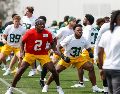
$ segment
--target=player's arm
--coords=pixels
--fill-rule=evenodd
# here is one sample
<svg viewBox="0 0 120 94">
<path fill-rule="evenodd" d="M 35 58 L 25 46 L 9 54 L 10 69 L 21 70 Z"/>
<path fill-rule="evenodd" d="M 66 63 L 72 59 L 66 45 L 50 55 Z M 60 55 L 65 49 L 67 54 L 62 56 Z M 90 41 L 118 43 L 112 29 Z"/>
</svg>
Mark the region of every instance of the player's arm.
<svg viewBox="0 0 120 94">
<path fill-rule="evenodd" d="M 24 46 L 25 44 L 22 40 L 20 47 L 20 58 L 23 58 L 24 56 L 25 51 L 24 50 Z"/>
<path fill-rule="evenodd" d="M 11 25 L 8 25 L 5 29 L 2 36 L 2 40 L 5 45 L 7 43 L 6 39 L 8 35 L 8 33 L 11 29 Z"/>
<path fill-rule="evenodd" d="M 70 58 L 64 55 L 62 51 L 63 47 L 59 44 L 57 48 L 58 52 L 59 52 L 59 56 L 67 63 L 71 62 L 70 61 Z"/>
<path fill-rule="evenodd" d="M 61 46 L 59 46 L 59 50 L 60 56 L 66 63 L 69 63 L 70 62 L 70 58 L 64 55 L 62 51 L 63 47 Z"/>
<path fill-rule="evenodd" d="M 100 47 L 98 47 L 99 51 L 98 52 L 98 60 L 99 64 L 98 62 L 98 68 L 101 69 L 102 69 L 103 63 L 103 58 L 104 52 L 104 48 Z"/>
<path fill-rule="evenodd" d="M 63 53 L 62 52 L 62 48 L 63 48 L 60 44 L 56 46 L 57 50 L 59 54 L 60 57 Z"/>
<path fill-rule="evenodd" d="M 103 60 L 104 52 L 104 48 L 100 47 L 98 47 L 99 51 L 98 52 L 98 61 L 97 65 L 99 69 L 100 73 L 101 79 L 105 79 L 104 72 L 102 68 L 103 64 Z"/>
<path fill-rule="evenodd" d="M 50 44 L 49 48 L 46 49 L 48 50 L 53 49 L 53 51 L 57 51 L 56 46 L 56 38 L 54 38 Z"/>
<path fill-rule="evenodd" d="M 20 46 L 20 57 L 23 58 L 25 51 L 24 52 L 25 44 L 28 40 L 29 34 L 27 31 L 22 37 L 22 40 Z"/>
<path fill-rule="evenodd" d="M 90 58 L 94 58 L 93 52 L 90 46 L 90 42 L 88 41 L 86 41 L 85 49 L 88 51 L 89 55 Z"/>
<path fill-rule="evenodd" d="M 56 36 L 56 40 L 60 39 L 62 36 L 63 30 L 61 29 L 60 28 L 57 32 Z"/>
<path fill-rule="evenodd" d="M 6 39 L 7 37 L 6 33 L 5 35 L 4 33 L 2 36 L 2 41 L 5 45 L 7 43 Z"/>
</svg>

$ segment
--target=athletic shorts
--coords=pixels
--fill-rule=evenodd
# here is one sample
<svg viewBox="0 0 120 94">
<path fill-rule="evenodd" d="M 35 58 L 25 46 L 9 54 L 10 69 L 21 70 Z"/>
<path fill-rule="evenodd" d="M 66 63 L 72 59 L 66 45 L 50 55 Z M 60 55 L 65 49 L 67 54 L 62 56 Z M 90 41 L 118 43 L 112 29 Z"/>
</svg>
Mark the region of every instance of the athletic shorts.
<svg viewBox="0 0 120 94">
<path fill-rule="evenodd" d="M 0 46 L 0 53 L 1 51 L 3 47 L 4 46 Z"/>
<path fill-rule="evenodd" d="M 75 58 L 70 58 L 70 61 L 72 62 L 66 63 L 62 58 L 58 63 L 58 64 L 63 66 L 67 68 L 68 67 L 71 65 L 72 65 L 78 68 L 78 69 L 82 67 L 87 61 L 84 57 L 80 56 Z"/>
<path fill-rule="evenodd" d="M 47 55 L 36 55 L 28 53 L 25 53 L 25 55 L 23 59 L 23 61 L 27 62 L 28 63 L 31 65 L 34 65 L 32 64 L 36 61 L 34 60 L 38 60 L 41 64 L 42 66 L 47 63 L 51 61 L 49 56 Z"/>
<path fill-rule="evenodd" d="M 20 54 L 20 48 L 16 48 L 8 45 L 4 45 L 1 50 L 1 54 L 2 53 L 7 56 L 10 55 L 11 51 L 12 52 L 16 55 L 18 55 L 19 52 Z"/>
<path fill-rule="evenodd" d="M 89 56 L 89 52 L 87 50 L 83 50 L 82 54 L 80 55 L 87 59 L 87 61 L 92 62 L 90 63 L 94 63 L 94 62 L 93 58 L 90 58 Z M 94 48 L 92 48 L 92 52 L 94 52 Z"/>
<path fill-rule="evenodd" d="M 53 52 L 53 57 L 58 60 L 61 58 L 60 56 L 54 53 Z M 64 49 L 63 48 L 61 49 L 62 53 L 64 53 Z"/>
</svg>

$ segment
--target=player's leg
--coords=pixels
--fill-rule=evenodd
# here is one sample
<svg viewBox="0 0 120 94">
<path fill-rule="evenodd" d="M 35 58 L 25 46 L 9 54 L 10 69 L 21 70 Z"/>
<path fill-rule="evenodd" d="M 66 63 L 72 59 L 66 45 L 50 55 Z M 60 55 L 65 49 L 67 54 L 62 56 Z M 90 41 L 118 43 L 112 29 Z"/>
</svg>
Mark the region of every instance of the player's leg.
<svg viewBox="0 0 120 94">
<path fill-rule="evenodd" d="M 66 67 L 58 64 L 57 63 L 56 68 L 57 72 L 59 73 L 66 69 Z M 54 79 L 53 78 L 53 74 L 51 74 L 48 79 L 47 84 L 47 85 L 51 85 L 50 84 Z"/>
<path fill-rule="evenodd" d="M 17 59 L 18 59 L 16 55 L 14 55 L 10 62 L 9 66 L 5 73 L 3 75 L 5 76 L 11 74 L 9 73 L 14 73 L 12 72 L 11 71 L 14 65 L 17 61 Z M 16 74 L 15 70 L 14 71 Z M 16 69 L 16 71 L 17 71 L 17 70 Z"/>
<path fill-rule="evenodd" d="M 89 78 L 93 86 L 96 85 L 96 78 L 94 68 L 92 63 L 88 62 L 87 62 L 81 67 L 84 69 L 88 71 L 89 72 L 88 76 L 89 74 Z M 93 78 L 94 78 L 94 79 L 93 80 Z"/>
<path fill-rule="evenodd" d="M 9 68 L 12 69 L 15 63 L 16 63 L 18 59 L 16 55 L 14 55 L 10 62 Z"/>
<path fill-rule="evenodd" d="M 24 57 L 21 65 L 14 77 L 13 81 L 10 88 L 9 88 L 5 94 L 11 94 L 13 92 L 13 88 L 16 87 L 17 82 L 20 80 L 22 75 L 29 66 L 35 61 L 36 57 L 33 55 L 28 53 L 24 55 L 26 56 Z"/>
<path fill-rule="evenodd" d="M 82 68 L 79 68 L 77 69 L 78 73 L 79 82 L 78 83 L 73 85 L 74 86 L 70 86 L 74 88 L 74 87 L 78 88 L 76 87 L 85 87 L 84 83 L 83 82 L 83 76 L 84 72 Z"/>
<path fill-rule="evenodd" d="M 30 65 L 31 69 L 29 72 L 28 76 L 34 76 L 36 73 L 36 61 L 34 61 L 34 62 L 31 66 Z"/>
<path fill-rule="evenodd" d="M 44 88 L 44 80 L 47 74 L 48 70 L 47 68 L 43 66 L 43 68 L 41 72 L 40 84 L 42 88 L 43 86 Z M 50 58 L 54 65 L 57 63 L 60 57 L 59 56 L 54 54 L 54 53 L 51 52 L 49 56 L 50 56 Z"/>
<path fill-rule="evenodd" d="M 60 86 L 59 77 L 59 73 L 66 69 L 67 68 L 61 65 L 57 64 L 56 69 L 55 68 L 52 62 L 50 63 L 49 64 L 48 62 L 47 67 L 52 74 L 50 75 L 45 86 L 43 87 L 42 92 L 47 92 L 48 91 L 48 87 L 53 80 L 55 80 L 57 87 L 57 92 L 59 92 L 59 94 L 64 94 L 64 93 L 61 87 Z"/>
<path fill-rule="evenodd" d="M 10 74 L 10 71 L 11 73 L 16 74 L 16 73 L 18 69 L 21 65 L 22 60 L 20 58 L 20 49 L 18 48 L 13 48 L 13 53 L 14 55 L 10 63 L 9 67 L 5 73 L 3 74 L 6 75 Z M 17 61 L 18 58 L 18 64 L 17 68 L 16 68 L 11 72 L 12 68 Z"/>
<path fill-rule="evenodd" d="M 7 64 L 6 59 L 6 55 L 5 55 L 2 53 L 0 53 L 0 62 L 1 60 L 4 65 L 4 67 L 5 68 L 1 69 L 6 71 L 8 67 Z"/>
<path fill-rule="evenodd" d="M 40 82 L 39 83 L 42 88 L 44 87 L 45 83 L 44 79 L 45 79 L 46 76 L 48 71 L 47 67 L 43 66 L 41 73 Z"/>
<path fill-rule="evenodd" d="M 61 93 L 59 94 L 64 94 L 64 93 L 61 87 L 60 86 L 59 77 L 59 73 L 64 70 L 69 66 L 71 65 L 65 62 L 65 61 L 61 59 L 57 65 L 56 66 L 56 70 L 53 63 L 51 62 L 52 63 L 48 63 L 47 67 L 52 74 L 50 75 L 45 86 L 43 87 L 42 92 L 47 92 L 48 90 L 48 85 L 50 85 L 50 83 L 54 80 L 55 80 L 57 87 L 57 92 Z M 52 66 L 52 67 L 51 68 L 51 66 Z"/>
<path fill-rule="evenodd" d="M 17 83 L 21 78 L 22 74 L 23 74 L 30 64 L 24 61 L 23 60 L 21 67 L 20 67 L 15 75 L 10 88 L 9 88 L 5 94 L 12 94 L 13 90 L 14 86 L 15 88 Z"/>
<path fill-rule="evenodd" d="M 72 59 L 75 60 L 72 62 L 76 62 L 78 63 L 73 63 L 73 65 L 77 68 L 79 80 L 79 82 L 71 86 L 72 87 L 85 87 L 84 82 L 83 84 L 84 79 L 83 81 L 83 76 L 84 72 L 82 67 L 87 61 L 87 59 L 82 56 L 80 56 L 77 58 Z"/>
<path fill-rule="evenodd" d="M 2 65 L 2 61 L 0 59 L 0 68 Z M 1 50 L 3 46 L 0 46 L 0 53 L 1 51 Z"/>
<path fill-rule="evenodd" d="M 87 62 L 81 67 L 84 69 L 88 71 L 90 73 L 88 73 L 90 81 L 91 81 L 93 88 L 92 86 L 93 92 L 103 92 L 103 89 L 98 88 L 96 82 L 96 78 L 93 64 L 89 62 Z"/>
<path fill-rule="evenodd" d="M 1 50 L 0 56 L 0 60 L 4 63 L 4 68 L 2 69 L 7 70 L 7 66 L 6 57 L 10 54 L 12 50 L 10 46 L 6 45 L 4 45 Z"/>
<path fill-rule="evenodd" d="M 103 82 L 104 94 L 108 94 L 108 86 L 106 78 L 106 76 L 104 80 L 103 78 Z"/>
<path fill-rule="evenodd" d="M 30 64 L 24 61 L 23 61 L 21 66 L 18 70 L 14 78 L 11 86 L 14 87 L 16 87 L 17 82 L 19 81 L 22 75 L 28 67 Z"/>
</svg>

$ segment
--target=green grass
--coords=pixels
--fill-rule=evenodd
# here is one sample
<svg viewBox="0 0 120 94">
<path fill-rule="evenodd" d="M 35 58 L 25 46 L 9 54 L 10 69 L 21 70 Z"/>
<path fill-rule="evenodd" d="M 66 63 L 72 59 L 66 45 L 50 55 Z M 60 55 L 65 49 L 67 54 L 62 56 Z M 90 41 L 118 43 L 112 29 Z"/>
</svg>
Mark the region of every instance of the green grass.
<svg viewBox="0 0 120 94">
<path fill-rule="evenodd" d="M 65 93 L 66 94 L 103 94 L 101 93 L 92 93 L 92 89 L 91 89 L 92 87 L 90 81 L 88 82 L 83 83 L 85 84 L 85 88 L 71 88 L 70 86 L 75 84 L 73 83 L 77 83 L 78 79 L 77 72 L 75 68 L 69 68 L 67 69 L 60 74 L 60 82 L 63 89 Z M 27 69 L 27 70 L 23 75 L 20 81 L 18 82 L 17 87 L 19 89 L 28 94 L 59 94 L 56 91 L 56 87 L 55 82 L 52 82 L 50 86 L 49 85 L 49 89 L 48 93 L 43 93 L 41 92 L 41 88 L 39 84 L 39 79 L 40 75 L 39 74 L 32 77 L 29 77 L 27 76 L 30 69 Z M 13 78 L 13 75 L 9 75 L 4 77 L 1 75 L 5 72 L 1 70 L 3 68 L 0 68 L 0 78 L 1 78 L 8 82 L 8 83 L 12 83 L 11 82 Z M 97 85 L 102 88 L 102 81 L 100 79 L 99 72 L 97 68 L 97 66 L 95 66 L 95 69 L 97 81 Z M 5 94 L 6 91 L 8 87 L 0 81 L 0 94 Z M 85 74 L 88 79 L 88 72 L 85 71 Z M 16 91 L 15 90 L 14 94 L 22 94 L 20 93 Z M 49 74 L 48 72 L 48 74 L 47 77 Z"/>
</svg>

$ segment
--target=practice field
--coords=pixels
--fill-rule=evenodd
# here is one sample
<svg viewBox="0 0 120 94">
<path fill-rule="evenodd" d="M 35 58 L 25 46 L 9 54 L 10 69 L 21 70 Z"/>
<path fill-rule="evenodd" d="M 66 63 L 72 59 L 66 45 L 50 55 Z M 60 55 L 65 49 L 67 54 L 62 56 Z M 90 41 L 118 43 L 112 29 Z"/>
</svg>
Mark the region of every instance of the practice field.
<svg viewBox="0 0 120 94">
<path fill-rule="evenodd" d="M 56 91 L 56 86 L 54 81 L 49 87 L 49 89 L 48 93 L 43 93 L 41 92 L 41 88 L 39 84 L 39 80 L 40 74 L 38 74 L 32 77 L 29 77 L 27 76 L 30 69 L 27 69 L 25 73 L 23 75 L 21 79 L 18 83 L 17 86 L 17 90 L 14 90 L 14 94 L 59 94 Z M 66 94 L 103 94 L 101 93 L 93 93 L 91 88 L 92 88 L 90 81 L 89 82 L 85 82 L 85 87 L 83 88 L 73 88 L 69 87 L 71 86 L 78 82 L 78 78 L 76 69 L 74 68 L 68 68 L 67 70 L 63 71 L 60 75 L 60 82 L 63 89 L 65 93 Z M 1 70 L 3 68 L 0 68 L 0 90 L 0 94 L 5 94 L 6 90 L 7 90 L 8 86 L 11 82 L 13 78 L 13 75 L 9 75 L 4 77 L 5 76 L 2 76 L 4 72 L 4 71 Z M 99 72 L 97 67 L 95 64 L 95 69 L 97 80 L 98 87 L 102 88 L 102 81 L 100 79 Z M 88 79 L 88 72 L 85 71 L 85 75 Z M 48 72 L 48 74 L 47 77 L 49 74 Z"/>
</svg>

